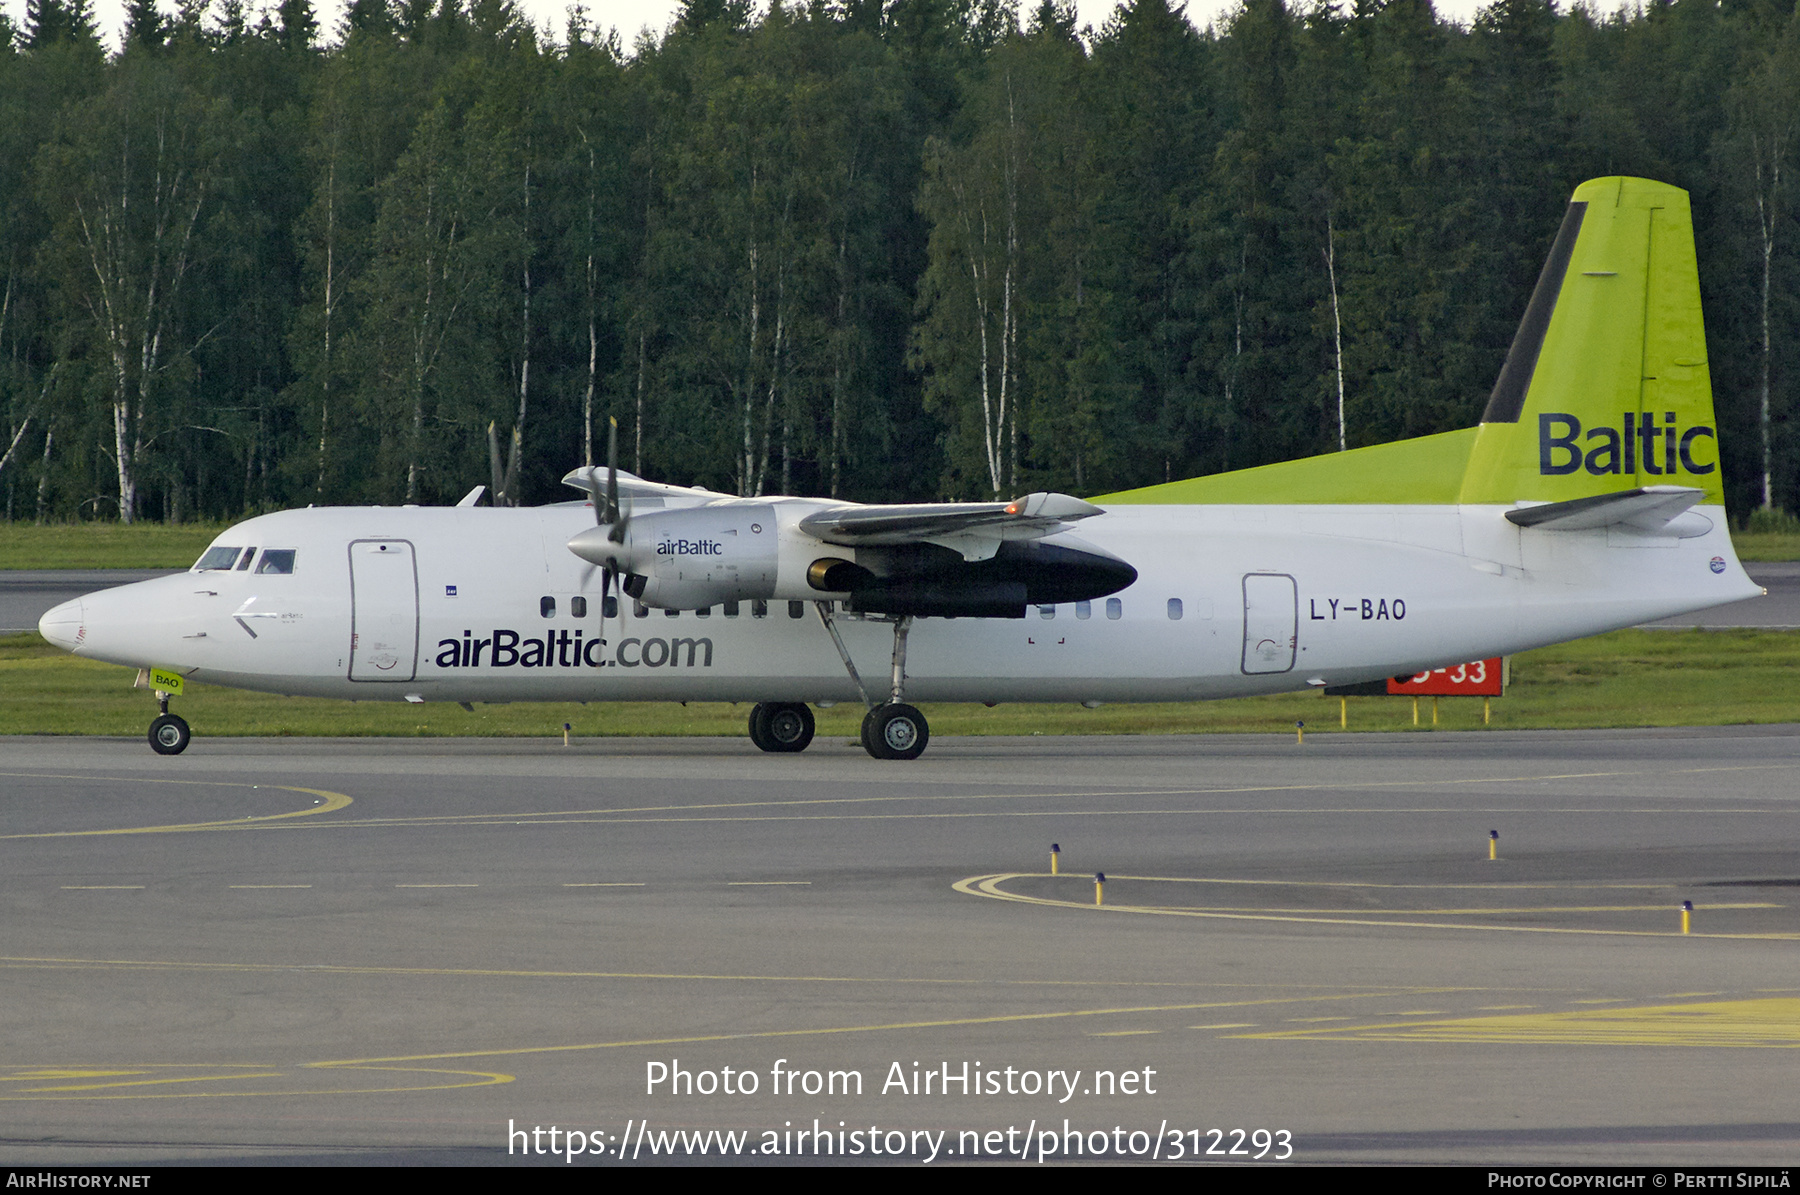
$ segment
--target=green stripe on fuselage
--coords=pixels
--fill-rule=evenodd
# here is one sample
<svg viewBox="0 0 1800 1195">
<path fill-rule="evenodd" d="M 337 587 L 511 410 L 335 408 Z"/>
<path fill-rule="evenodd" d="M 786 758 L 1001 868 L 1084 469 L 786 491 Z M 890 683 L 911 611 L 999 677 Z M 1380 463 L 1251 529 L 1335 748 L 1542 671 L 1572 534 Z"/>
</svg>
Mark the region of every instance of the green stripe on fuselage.
<svg viewBox="0 0 1800 1195">
<path fill-rule="evenodd" d="M 1199 477 L 1092 498 L 1099 505 L 1164 504 L 1457 504 L 1464 475 L 1479 429 L 1468 428 L 1419 438 L 1221 474 Z"/>
</svg>

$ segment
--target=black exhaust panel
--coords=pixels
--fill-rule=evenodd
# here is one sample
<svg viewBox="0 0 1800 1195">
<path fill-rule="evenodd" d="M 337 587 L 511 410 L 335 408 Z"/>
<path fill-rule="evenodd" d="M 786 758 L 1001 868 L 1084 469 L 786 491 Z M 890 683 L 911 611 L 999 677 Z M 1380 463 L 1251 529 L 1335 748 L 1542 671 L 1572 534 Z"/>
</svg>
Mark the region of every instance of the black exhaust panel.
<svg viewBox="0 0 1800 1195">
<path fill-rule="evenodd" d="M 1097 548 L 1037 540 L 1003 541 L 992 559 L 968 562 L 959 554 L 933 545 L 911 545 L 858 552 L 862 559 L 872 558 L 876 572 L 851 565 L 862 577 L 832 568 L 828 582 L 850 593 L 850 609 L 864 613 L 942 617 L 1023 618 L 1030 605 L 1049 605 L 1101 598 L 1130 586 L 1137 578 L 1135 567 Z"/>
</svg>

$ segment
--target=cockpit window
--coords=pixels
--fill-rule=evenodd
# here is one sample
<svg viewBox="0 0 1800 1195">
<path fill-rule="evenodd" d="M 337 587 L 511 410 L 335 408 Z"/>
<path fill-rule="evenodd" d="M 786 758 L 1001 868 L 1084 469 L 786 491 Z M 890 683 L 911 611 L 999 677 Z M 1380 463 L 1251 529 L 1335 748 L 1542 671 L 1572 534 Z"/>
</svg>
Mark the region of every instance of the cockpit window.
<svg viewBox="0 0 1800 1195">
<path fill-rule="evenodd" d="M 255 570 L 257 574 L 293 574 L 296 550 L 290 549 L 268 549 L 263 552 L 261 559 Z"/>
<path fill-rule="evenodd" d="M 237 571 L 245 571 L 249 569 L 256 553 L 256 548 L 251 548 L 246 550 L 237 567 Z"/>
<path fill-rule="evenodd" d="M 213 546 L 206 551 L 195 566 L 195 571 L 218 570 L 230 570 L 235 563 L 242 548 L 230 546 Z"/>
</svg>

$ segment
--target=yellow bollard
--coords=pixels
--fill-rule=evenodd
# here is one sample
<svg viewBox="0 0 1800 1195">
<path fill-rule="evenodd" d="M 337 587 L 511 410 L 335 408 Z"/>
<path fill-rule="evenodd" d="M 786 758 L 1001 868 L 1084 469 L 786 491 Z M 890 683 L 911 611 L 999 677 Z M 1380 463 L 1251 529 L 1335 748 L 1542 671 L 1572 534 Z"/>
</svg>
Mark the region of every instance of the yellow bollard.
<svg viewBox="0 0 1800 1195">
<path fill-rule="evenodd" d="M 1438 725 L 1438 698 L 1434 695 L 1432 706 L 1432 724 L 1434 728 Z"/>
<path fill-rule="evenodd" d="M 573 726 L 569 723 L 565 722 L 563 726 L 563 745 L 567 748 L 570 744 L 570 732 Z"/>
<path fill-rule="evenodd" d="M 1490 830 L 1489 839 L 1489 858 L 1491 862 L 1497 859 L 1497 844 L 1499 836 L 1497 830 Z"/>
<path fill-rule="evenodd" d="M 1051 869 L 1051 873 L 1054 877 L 1059 874 L 1059 860 L 1060 848 L 1059 844 L 1052 843 L 1050 855 Z"/>
<path fill-rule="evenodd" d="M 1304 721 L 1296 721 L 1296 738 L 1297 744 L 1303 744 L 1304 728 Z"/>
<path fill-rule="evenodd" d="M 1690 924 L 1692 908 L 1693 908 L 1691 900 L 1684 900 L 1681 912 L 1681 933 L 1685 935 L 1690 934 Z"/>
<path fill-rule="evenodd" d="M 1347 697 L 1340 697 L 1340 728 L 1347 731 Z"/>
<path fill-rule="evenodd" d="M 1412 700 L 1412 716 L 1413 724 L 1416 728 L 1420 723 L 1419 715 L 1419 699 L 1415 696 Z"/>
<path fill-rule="evenodd" d="M 1488 725 L 1490 720 L 1491 698 L 1484 696 L 1483 715 L 1483 722 L 1484 726 Z"/>
<path fill-rule="evenodd" d="M 1100 907 L 1103 903 L 1103 889 L 1105 881 L 1104 873 L 1095 873 L 1095 886 L 1096 892 L 1095 901 L 1096 907 Z"/>
</svg>

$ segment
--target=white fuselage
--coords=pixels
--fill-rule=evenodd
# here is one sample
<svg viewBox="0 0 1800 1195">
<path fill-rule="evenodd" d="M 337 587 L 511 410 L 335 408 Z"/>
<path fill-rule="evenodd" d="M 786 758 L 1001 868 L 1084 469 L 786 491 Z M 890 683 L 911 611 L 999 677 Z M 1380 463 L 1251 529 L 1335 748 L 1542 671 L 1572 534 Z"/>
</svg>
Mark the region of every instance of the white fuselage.
<svg viewBox="0 0 1800 1195">
<path fill-rule="evenodd" d="M 1561 532 L 1514 527 L 1500 506 L 1119 506 L 1082 524 L 1078 536 L 1136 566 L 1138 580 L 1111 598 L 1028 609 L 1026 619 L 918 618 L 911 629 L 905 694 L 908 701 L 1149 701 L 1219 698 L 1363 681 L 1517 651 L 1742 599 L 1761 592 L 1738 566 L 1720 508 L 1698 508 L 1712 529 L 1687 539 L 1610 530 Z M 217 544 L 293 551 L 291 573 L 201 570 L 95 593 L 51 611 L 40 624 L 47 638 L 86 657 L 132 666 L 174 669 L 202 682 L 280 693 L 366 700 L 511 701 L 694 700 L 848 702 L 860 697 L 813 605 L 783 593 L 766 603 L 671 613 L 622 602 L 622 616 L 601 621 L 601 570 L 571 554 L 566 541 L 594 523 L 591 507 L 577 503 L 533 508 L 319 508 L 265 515 L 234 526 Z M 878 701 L 887 696 L 892 627 L 842 613 L 837 622 L 853 660 Z"/>
</svg>

